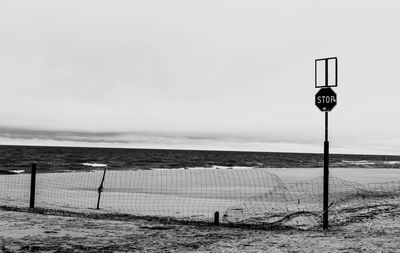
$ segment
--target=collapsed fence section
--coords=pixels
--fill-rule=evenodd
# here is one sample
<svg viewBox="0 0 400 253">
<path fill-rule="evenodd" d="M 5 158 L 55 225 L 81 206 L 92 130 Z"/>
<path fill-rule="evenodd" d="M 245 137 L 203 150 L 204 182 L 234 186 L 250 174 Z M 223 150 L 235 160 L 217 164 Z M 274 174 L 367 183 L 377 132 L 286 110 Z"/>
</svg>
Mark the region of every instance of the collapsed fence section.
<svg viewBox="0 0 400 253">
<path fill-rule="evenodd" d="M 268 225 L 280 223 L 286 225 L 306 227 L 321 225 L 322 217 L 323 179 L 319 178 L 287 184 L 283 183 L 280 178 L 264 169 L 161 169 L 159 170 L 124 171 L 105 171 L 58 173 L 41 173 L 36 176 L 35 206 L 52 209 L 68 210 L 72 209 L 84 212 L 97 212 L 97 207 L 102 212 L 130 214 L 141 216 L 172 217 L 176 219 L 212 222 L 217 211 L 221 216 L 221 222 L 226 223 Z M 345 220 L 357 210 L 364 210 L 373 206 L 385 204 L 398 205 L 400 197 L 400 181 L 385 183 L 363 185 L 333 177 L 329 178 L 330 193 L 329 197 L 330 203 L 329 208 L 331 224 Z M 0 206 L 10 206 L 27 207 L 30 199 L 31 174 L 19 174 L 17 175 L 0 175 Z"/>
<path fill-rule="evenodd" d="M 228 222 L 236 223 L 257 224 L 283 224 L 303 228 L 318 226 L 322 225 L 323 209 L 323 176 L 315 179 L 286 184 L 282 187 L 278 187 L 271 191 L 247 199 L 239 205 L 228 208 L 225 215 Z M 362 185 L 361 183 L 347 181 L 336 177 L 329 177 L 329 211 L 330 215 L 329 219 L 331 224 L 340 224 L 352 219 L 356 215 L 368 212 L 383 206 L 400 206 L 400 181 Z"/>
</svg>

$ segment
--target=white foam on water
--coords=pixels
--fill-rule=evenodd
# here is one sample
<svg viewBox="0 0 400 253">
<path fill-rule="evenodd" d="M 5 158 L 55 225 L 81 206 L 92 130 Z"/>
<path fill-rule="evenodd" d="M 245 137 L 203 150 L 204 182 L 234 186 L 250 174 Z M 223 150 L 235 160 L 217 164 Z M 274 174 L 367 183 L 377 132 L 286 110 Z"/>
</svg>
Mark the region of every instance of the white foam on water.
<svg viewBox="0 0 400 253">
<path fill-rule="evenodd" d="M 85 166 L 96 167 L 108 167 L 108 166 L 107 164 L 95 163 L 80 163 Z"/>
<path fill-rule="evenodd" d="M 400 164 L 400 161 L 386 161 L 382 163 L 389 165 L 393 165 Z"/>
<path fill-rule="evenodd" d="M 231 167 L 227 166 L 212 166 L 216 169 L 253 169 L 253 167 L 239 166 L 229 166 Z"/>
<path fill-rule="evenodd" d="M 224 169 L 222 170 L 229 169 L 235 169 L 233 170 L 242 169 L 253 169 L 253 167 L 237 166 L 226 166 L 214 165 L 210 167 L 189 167 L 186 169 L 191 170 L 209 170 Z"/>
<path fill-rule="evenodd" d="M 343 163 L 349 163 L 355 165 L 373 165 L 377 163 L 373 162 L 365 160 L 358 160 L 354 161 L 350 160 L 342 160 Z"/>
<path fill-rule="evenodd" d="M 25 170 L 13 170 L 11 171 L 17 174 L 20 174 L 25 172 Z"/>
<path fill-rule="evenodd" d="M 16 174 L 20 174 L 25 172 L 25 170 L 11 170 L 9 171 Z"/>
<path fill-rule="evenodd" d="M 163 171 L 178 170 L 185 170 L 185 168 L 153 168 L 150 170 L 157 171 Z"/>
<path fill-rule="evenodd" d="M 236 170 L 243 169 L 253 169 L 253 167 L 237 166 L 224 166 L 214 165 L 210 167 L 191 167 L 183 168 L 185 167 L 177 168 L 152 168 L 151 170 L 159 171 L 166 170 L 170 171 L 171 170 L 217 170 L 221 169 L 223 170 L 232 169 Z"/>
<path fill-rule="evenodd" d="M 211 170 L 216 169 L 216 166 L 211 166 L 213 167 L 189 167 L 186 169 L 191 170 Z"/>
</svg>

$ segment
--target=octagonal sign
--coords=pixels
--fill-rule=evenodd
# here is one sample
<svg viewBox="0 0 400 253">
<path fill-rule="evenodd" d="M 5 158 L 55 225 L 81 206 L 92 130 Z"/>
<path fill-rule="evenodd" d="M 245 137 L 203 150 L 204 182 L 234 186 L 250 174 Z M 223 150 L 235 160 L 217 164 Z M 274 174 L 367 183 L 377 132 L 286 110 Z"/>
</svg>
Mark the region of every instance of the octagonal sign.
<svg viewBox="0 0 400 253">
<path fill-rule="evenodd" d="M 315 103 L 318 108 L 322 111 L 324 112 L 328 112 L 331 111 L 336 104 L 337 102 L 337 97 L 335 92 L 330 88 L 322 88 L 316 93 L 315 98 Z"/>
</svg>

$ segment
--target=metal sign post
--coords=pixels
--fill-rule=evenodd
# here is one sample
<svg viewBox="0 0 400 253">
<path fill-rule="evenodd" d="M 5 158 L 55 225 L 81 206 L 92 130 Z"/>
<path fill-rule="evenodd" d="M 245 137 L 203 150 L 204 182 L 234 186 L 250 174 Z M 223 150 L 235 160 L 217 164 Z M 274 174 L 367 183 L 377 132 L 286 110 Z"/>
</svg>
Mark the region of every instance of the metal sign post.
<svg viewBox="0 0 400 253">
<path fill-rule="evenodd" d="M 325 129 L 324 152 L 324 160 L 323 183 L 323 229 L 327 229 L 329 224 L 328 220 L 329 198 L 329 150 L 328 127 L 328 112 L 332 110 L 335 106 L 337 102 L 337 98 L 336 93 L 329 87 L 337 87 L 337 57 L 332 57 L 328 58 L 319 59 L 315 60 L 315 87 L 320 89 L 315 96 L 315 103 L 318 108 L 325 113 Z M 334 78 L 330 78 L 330 72 L 333 77 Z M 321 77 L 321 80 L 317 79 Z"/>
<path fill-rule="evenodd" d="M 329 151 L 328 130 L 328 112 L 325 112 L 325 131 L 324 152 L 324 161 L 323 182 L 323 229 L 327 229 L 329 224 L 328 219 L 329 198 Z"/>
</svg>

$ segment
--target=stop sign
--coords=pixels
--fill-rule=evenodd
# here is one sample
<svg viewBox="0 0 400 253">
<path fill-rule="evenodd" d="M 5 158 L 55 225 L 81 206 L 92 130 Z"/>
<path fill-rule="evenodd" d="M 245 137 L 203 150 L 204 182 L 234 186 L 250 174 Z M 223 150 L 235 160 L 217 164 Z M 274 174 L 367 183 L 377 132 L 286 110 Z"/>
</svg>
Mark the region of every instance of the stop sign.
<svg viewBox="0 0 400 253">
<path fill-rule="evenodd" d="M 327 111 L 331 111 L 336 104 L 337 102 L 337 97 L 335 92 L 330 88 L 321 88 L 317 93 L 315 96 L 315 103 L 318 108 L 322 111 L 326 112 Z"/>
</svg>

